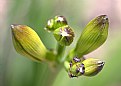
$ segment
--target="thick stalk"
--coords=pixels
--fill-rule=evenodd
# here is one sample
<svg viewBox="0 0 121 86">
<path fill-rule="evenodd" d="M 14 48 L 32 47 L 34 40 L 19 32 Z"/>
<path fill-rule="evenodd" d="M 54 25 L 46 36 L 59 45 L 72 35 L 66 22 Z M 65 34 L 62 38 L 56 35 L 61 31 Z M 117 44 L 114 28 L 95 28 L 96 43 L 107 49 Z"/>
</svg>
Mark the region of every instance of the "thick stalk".
<svg viewBox="0 0 121 86">
<path fill-rule="evenodd" d="M 63 57 L 65 50 L 66 47 L 65 46 L 61 46 L 58 42 L 57 47 L 57 55 L 56 60 L 58 63 L 62 63 L 64 60 L 64 55 Z"/>
<path fill-rule="evenodd" d="M 61 68 L 60 66 L 55 68 L 53 71 L 48 67 L 48 64 L 39 64 L 37 63 L 33 66 L 35 66 L 34 69 L 33 76 L 34 74 L 34 79 L 32 80 L 34 80 L 32 85 L 30 86 L 41 86 L 39 85 L 44 86 L 52 86 L 55 80 L 57 75 L 59 72 Z"/>
</svg>

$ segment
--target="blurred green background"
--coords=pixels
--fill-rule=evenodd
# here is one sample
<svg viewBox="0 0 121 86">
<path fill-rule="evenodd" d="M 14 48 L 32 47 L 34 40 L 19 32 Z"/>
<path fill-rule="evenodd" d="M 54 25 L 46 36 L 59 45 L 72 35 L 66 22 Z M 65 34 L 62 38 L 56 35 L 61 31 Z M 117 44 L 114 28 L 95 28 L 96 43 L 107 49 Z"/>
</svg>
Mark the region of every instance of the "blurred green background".
<svg viewBox="0 0 121 86">
<path fill-rule="evenodd" d="M 121 33 L 121 1 L 119 0 L 0 0 L 0 86 L 121 86 Z M 109 34 L 107 41 L 100 48 L 85 57 L 89 57 L 100 58 L 106 62 L 106 63 L 103 69 L 97 76 L 91 77 L 86 77 L 82 76 L 77 78 L 70 79 L 68 76 L 67 72 L 63 69 L 58 69 L 58 71 L 51 71 L 46 63 L 36 63 L 18 54 L 15 50 L 12 43 L 10 25 L 13 24 L 23 24 L 27 25 L 31 27 L 36 31 L 47 48 L 51 49 L 56 47 L 56 42 L 54 38 L 50 32 L 50 34 L 45 31 L 44 28 L 46 24 L 48 19 L 52 18 L 57 15 L 62 15 L 66 17 L 70 26 L 73 28 L 76 34 L 74 42 L 66 49 L 66 53 L 73 47 L 74 47 L 77 40 L 80 35 L 82 30 L 87 23 L 93 18 L 101 14 L 105 14 L 108 15 L 110 21 Z"/>
</svg>

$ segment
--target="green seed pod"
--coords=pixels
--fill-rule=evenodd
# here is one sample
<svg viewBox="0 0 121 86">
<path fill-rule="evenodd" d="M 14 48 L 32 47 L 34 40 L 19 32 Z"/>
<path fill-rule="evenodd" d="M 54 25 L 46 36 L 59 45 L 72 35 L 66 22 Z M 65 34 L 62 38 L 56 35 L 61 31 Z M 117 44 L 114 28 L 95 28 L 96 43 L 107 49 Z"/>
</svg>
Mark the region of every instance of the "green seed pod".
<svg viewBox="0 0 121 86">
<path fill-rule="evenodd" d="M 93 51 L 99 47 L 106 41 L 108 34 L 108 28 L 109 24 L 108 17 L 106 15 L 103 15 L 99 16 L 90 21 L 86 26 L 81 35 L 78 41 L 75 50 L 74 48 L 75 56 L 82 57 L 84 55 L 89 53 Z"/>
<path fill-rule="evenodd" d="M 12 35 L 13 43 L 15 48 L 18 53 L 23 55 L 35 61 L 41 61 L 45 60 L 45 55 L 47 51 L 44 45 L 35 31 L 29 27 L 25 25 L 11 25 Z"/>
<path fill-rule="evenodd" d="M 64 46 L 68 46 L 73 42 L 74 34 L 73 30 L 67 25 L 66 26 L 60 27 L 55 30 L 54 33 L 53 33 L 55 38 L 60 45 Z"/>
<path fill-rule="evenodd" d="M 45 29 L 49 31 L 53 31 L 58 28 L 63 26 L 67 25 L 67 21 L 65 17 L 63 16 L 55 16 L 54 19 L 52 19 L 48 20 L 47 25 Z"/>
<path fill-rule="evenodd" d="M 84 65 L 85 69 L 85 73 L 82 75 L 87 76 L 93 76 L 99 73 L 102 69 L 104 65 L 104 62 L 98 59 L 90 58 L 87 59 L 82 62 Z"/>
</svg>

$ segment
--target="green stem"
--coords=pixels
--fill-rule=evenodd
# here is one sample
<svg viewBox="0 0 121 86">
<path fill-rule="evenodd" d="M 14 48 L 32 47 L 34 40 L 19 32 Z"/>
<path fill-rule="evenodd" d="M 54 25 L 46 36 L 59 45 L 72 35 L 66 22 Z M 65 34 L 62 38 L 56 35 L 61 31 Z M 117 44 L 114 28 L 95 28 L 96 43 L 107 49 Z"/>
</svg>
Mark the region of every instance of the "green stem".
<svg viewBox="0 0 121 86">
<path fill-rule="evenodd" d="M 56 68 L 54 68 L 56 69 L 52 71 L 48 66 L 48 64 L 35 63 L 34 65 L 33 78 L 32 80 L 33 82 L 31 86 L 41 86 L 39 85 L 44 86 L 52 86 L 55 80 L 57 75 L 61 69 L 61 67 L 59 66 Z"/>
<path fill-rule="evenodd" d="M 64 60 L 64 55 L 63 57 L 65 50 L 66 47 L 65 46 L 61 46 L 58 42 L 57 47 L 57 56 L 56 60 L 58 63 L 62 63 Z"/>
<path fill-rule="evenodd" d="M 45 86 L 53 86 L 53 84 L 59 72 L 62 68 L 62 66 L 57 66 L 59 67 L 54 70 L 56 71 L 49 71 L 48 76 L 48 78 L 46 82 Z"/>
</svg>

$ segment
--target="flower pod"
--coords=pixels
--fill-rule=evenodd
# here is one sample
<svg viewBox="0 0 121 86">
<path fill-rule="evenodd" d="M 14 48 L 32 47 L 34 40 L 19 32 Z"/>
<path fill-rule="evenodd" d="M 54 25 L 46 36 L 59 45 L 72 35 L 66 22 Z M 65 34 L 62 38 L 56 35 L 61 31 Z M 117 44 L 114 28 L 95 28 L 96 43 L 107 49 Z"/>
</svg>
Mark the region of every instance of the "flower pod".
<svg viewBox="0 0 121 86">
<path fill-rule="evenodd" d="M 74 34 L 73 30 L 67 25 L 66 26 L 60 27 L 55 30 L 54 31 L 53 33 L 55 38 L 60 45 L 64 46 L 68 46 L 73 42 Z"/>
<path fill-rule="evenodd" d="M 85 73 L 82 75 L 87 76 L 93 76 L 99 73 L 102 69 L 105 63 L 102 61 L 98 59 L 90 58 L 88 58 L 82 62 L 84 65 L 85 69 Z"/>
<path fill-rule="evenodd" d="M 44 61 L 45 59 L 45 55 L 47 51 L 44 45 L 39 37 L 35 31 L 29 27 L 25 25 L 11 25 L 12 35 L 13 43 L 15 48 L 18 53 L 23 55 L 35 61 Z"/>
<path fill-rule="evenodd" d="M 69 64 L 66 60 L 66 62 L 64 64 L 66 68 L 66 72 L 67 70 L 70 78 L 77 77 L 82 75 L 87 76 L 93 76 L 99 73 L 102 69 L 104 65 L 104 62 L 98 59 L 90 58 L 88 58 L 82 61 L 81 60 L 80 58 L 74 57 L 72 61 L 71 60 Z"/>
<path fill-rule="evenodd" d="M 72 60 L 72 62 L 71 60 L 69 64 L 67 64 L 67 61 L 64 63 L 65 67 L 68 72 L 68 74 L 70 78 L 77 77 L 83 75 L 85 73 L 85 69 L 84 65 L 81 60 L 80 58 L 76 57 L 75 56 Z M 68 67 L 68 65 L 69 65 L 69 66 Z"/>
<path fill-rule="evenodd" d="M 63 26 L 67 25 L 67 21 L 65 17 L 63 16 L 55 16 L 54 19 L 52 19 L 48 20 L 47 24 L 45 29 L 49 31 L 53 31 L 52 32 L 56 29 Z"/>
<path fill-rule="evenodd" d="M 109 24 L 108 17 L 105 15 L 101 15 L 97 17 L 90 21 L 86 26 L 84 30 L 83 30 L 81 35 L 78 41 L 74 50 L 75 56 L 82 57 L 84 55 L 89 53 L 93 51 L 99 47 L 106 41 L 108 34 L 108 28 Z"/>
</svg>

